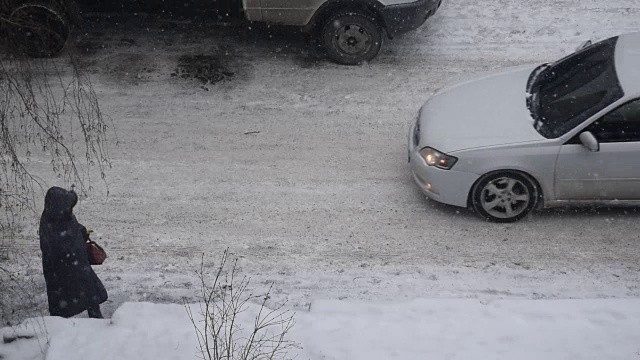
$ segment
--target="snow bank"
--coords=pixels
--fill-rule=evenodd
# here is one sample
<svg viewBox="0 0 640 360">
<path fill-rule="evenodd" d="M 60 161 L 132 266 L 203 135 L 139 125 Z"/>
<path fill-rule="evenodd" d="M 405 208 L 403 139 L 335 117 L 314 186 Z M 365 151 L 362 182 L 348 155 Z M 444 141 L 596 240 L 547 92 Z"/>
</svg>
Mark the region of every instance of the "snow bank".
<svg viewBox="0 0 640 360">
<path fill-rule="evenodd" d="M 450 300 L 419 300 L 395 304 L 349 303 L 337 301 L 326 301 L 315 303 L 310 314 L 303 318 L 305 322 L 298 330 L 302 333 L 306 350 L 317 359 L 365 359 L 370 360 L 417 359 L 625 359 L 637 357 L 640 350 L 640 300 L 499 300 L 485 304 L 472 299 L 454 299 Z"/>
<path fill-rule="evenodd" d="M 297 356 L 301 359 L 371 360 L 416 359 L 637 359 L 640 353 L 640 299 L 546 300 L 498 300 L 486 303 L 470 299 L 423 299 L 396 303 L 349 302 L 332 300 L 314 302 L 309 312 L 298 312 L 291 340 L 298 341 L 304 349 Z M 198 359 L 198 348 L 193 326 L 183 306 L 145 303 L 126 303 L 118 309 L 111 320 L 46 318 L 26 320 L 19 328 L 2 328 L 3 338 L 35 336 L 31 339 L 18 339 L 0 347 L 0 359 L 78 360 L 107 359 L 129 360 Z M 251 325 L 251 319 L 244 317 L 242 325 L 248 329 Z M 194 312 L 198 313 L 199 305 L 191 305 Z"/>
</svg>

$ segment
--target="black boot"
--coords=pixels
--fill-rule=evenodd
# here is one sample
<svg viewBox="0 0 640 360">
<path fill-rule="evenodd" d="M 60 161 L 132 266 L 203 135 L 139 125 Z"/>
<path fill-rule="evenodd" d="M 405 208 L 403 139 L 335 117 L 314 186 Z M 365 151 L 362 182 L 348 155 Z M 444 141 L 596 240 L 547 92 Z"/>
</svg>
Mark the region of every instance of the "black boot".
<svg viewBox="0 0 640 360">
<path fill-rule="evenodd" d="M 101 314 L 100 306 L 98 305 L 94 305 L 96 306 L 90 307 L 91 308 L 87 309 L 88 315 L 90 318 L 95 318 L 102 319 L 103 317 L 102 312 Z"/>
</svg>

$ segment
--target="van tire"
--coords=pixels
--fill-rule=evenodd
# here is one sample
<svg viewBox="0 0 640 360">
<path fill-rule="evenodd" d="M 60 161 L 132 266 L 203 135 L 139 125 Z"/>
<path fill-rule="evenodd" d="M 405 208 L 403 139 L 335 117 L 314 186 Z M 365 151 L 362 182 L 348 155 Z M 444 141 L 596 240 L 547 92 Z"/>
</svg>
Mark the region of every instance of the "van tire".
<svg viewBox="0 0 640 360">
<path fill-rule="evenodd" d="M 374 16 L 364 11 L 356 11 L 351 10 L 337 12 L 328 18 L 321 28 L 320 37 L 321 44 L 329 58 L 337 63 L 345 65 L 357 65 L 371 60 L 377 56 L 382 44 L 382 29 Z"/>
<path fill-rule="evenodd" d="M 8 26 L 9 37 L 12 47 L 18 52 L 36 58 L 51 57 L 60 53 L 65 46 L 70 36 L 70 23 L 66 12 L 58 6 L 52 3 L 37 1 L 26 1 L 12 10 L 10 15 L 11 25 Z"/>
</svg>

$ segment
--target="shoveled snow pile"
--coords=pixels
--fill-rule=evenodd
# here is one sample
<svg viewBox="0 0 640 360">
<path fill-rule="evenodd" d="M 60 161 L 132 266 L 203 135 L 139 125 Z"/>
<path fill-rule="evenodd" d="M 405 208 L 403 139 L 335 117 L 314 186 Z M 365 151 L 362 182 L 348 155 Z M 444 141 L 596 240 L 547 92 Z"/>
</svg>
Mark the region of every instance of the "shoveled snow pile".
<svg viewBox="0 0 640 360">
<path fill-rule="evenodd" d="M 354 302 L 334 300 L 315 301 L 309 310 L 295 314 L 296 323 L 288 340 L 296 341 L 302 348 L 294 355 L 299 359 L 374 360 L 449 359 L 636 359 L 640 357 L 640 299 L 495 300 L 483 301 L 468 299 L 419 299 L 411 301 L 392 303 Z M 56 360 L 82 360 L 105 359 L 130 360 L 195 359 L 199 357 L 198 343 L 193 325 L 184 306 L 174 304 L 126 303 L 117 310 L 112 319 L 101 320 L 80 318 L 68 319 L 49 317 L 28 319 L 18 327 L 2 329 L 4 343 L 0 348 L 0 358 L 15 360 L 37 359 Z M 253 325 L 251 316 L 242 316 L 241 324 L 246 330 Z M 252 304 L 245 313 L 254 314 L 258 307 Z M 197 316 L 201 308 L 195 303 L 191 308 Z"/>
</svg>

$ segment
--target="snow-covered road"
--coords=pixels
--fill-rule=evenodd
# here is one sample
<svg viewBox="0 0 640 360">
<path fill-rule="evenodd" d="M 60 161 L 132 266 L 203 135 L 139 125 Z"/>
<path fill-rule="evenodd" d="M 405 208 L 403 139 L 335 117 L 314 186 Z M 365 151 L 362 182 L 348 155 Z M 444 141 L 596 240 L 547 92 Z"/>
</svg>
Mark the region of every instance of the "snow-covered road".
<svg viewBox="0 0 640 360">
<path fill-rule="evenodd" d="M 79 36 L 75 51 L 90 50 L 80 60 L 93 74 L 103 111 L 113 119 L 121 145 L 110 150 L 115 165 L 108 175 L 110 196 L 97 182 L 95 191 L 77 207 L 78 220 L 94 230 L 110 255 L 105 265 L 96 268 L 110 293 L 106 316 L 124 301 L 144 300 L 170 302 L 196 296 L 196 270 L 203 252 L 206 264 L 215 263 L 225 247 L 240 258 L 241 269 L 254 280 L 256 288 L 275 280 L 275 300 L 302 306 L 317 298 L 389 299 L 401 297 L 499 297 L 542 298 L 640 296 L 640 212 L 633 208 L 545 210 L 513 225 L 488 224 L 467 210 L 437 204 L 422 197 L 413 183 L 406 162 L 406 132 L 419 107 L 433 91 L 447 83 L 499 67 L 552 60 L 569 53 L 586 38 L 597 40 L 623 32 L 640 30 L 640 2 L 633 0 L 600 1 L 590 0 L 446 0 L 437 15 L 417 31 L 387 42 L 376 61 L 359 67 L 337 66 L 308 51 L 302 36 L 264 29 L 251 33 L 226 27 L 194 29 L 180 23 L 175 27 L 150 21 L 134 27 L 102 24 Z M 211 55 L 226 72 L 227 81 L 202 87 L 199 82 L 175 76 L 178 62 L 185 55 Z M 28 229 L 18 247 L 37 247 L 35 228 Z"/>
</svg>

